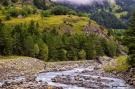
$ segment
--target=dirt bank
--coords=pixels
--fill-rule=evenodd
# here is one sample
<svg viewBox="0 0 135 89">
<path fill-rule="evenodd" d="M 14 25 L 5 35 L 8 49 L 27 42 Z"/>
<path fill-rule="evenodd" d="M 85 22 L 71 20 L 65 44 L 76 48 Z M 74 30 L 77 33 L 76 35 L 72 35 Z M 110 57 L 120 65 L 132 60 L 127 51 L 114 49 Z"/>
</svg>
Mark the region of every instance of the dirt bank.
<svg viewBox="0 0 135 89">
<path fill-rule="evenodd" d="M 82 61 L 70 62 L 71 61 L 67 62 L 48 62 L 46 63 L 40 60 L 35 58 L 25 57 L 14 57 L 16 58 L 9 57 L 11 58 L 6 59 L 8 58 L 4 59 L 6 58 L 0 58 L 0 80 L 3 80 L 8 79 L 13 77 L 22 76 L 26 76 L 35 74 L 41 72 L 57 71 L 67 70 L 75 68 L 82 65 L 83 64 L 89 64 L 89 62 L 93 63 L 92 62 L 94 61 Z"/>
<path fill-rule="evenodd" d="M 37 73 L 44 70 L 45 63 L 39 60 L 34 58 L 24 57 L 17 57 L 19 58 L 11 59 L 0 60 L 0 80 L 6 79 L 12 77 L 24 75 L 28 75 L 32 74 Z"/>
</svg>

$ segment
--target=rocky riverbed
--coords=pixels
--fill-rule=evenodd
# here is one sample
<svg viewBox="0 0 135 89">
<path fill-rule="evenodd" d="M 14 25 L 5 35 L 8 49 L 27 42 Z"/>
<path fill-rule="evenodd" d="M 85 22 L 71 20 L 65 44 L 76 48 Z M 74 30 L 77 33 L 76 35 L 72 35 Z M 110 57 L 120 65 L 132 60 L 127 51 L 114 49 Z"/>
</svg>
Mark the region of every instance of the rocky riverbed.
<svg viewBox="0 0 135 89">
<path fill-rule="evenodd" d="M 44 63 L 40 61 L 40 62 L 36 59 L 30 59 L 29 61 L 25 62 L 27 60 L 22 60 L 20 64 L 21 66 L 23 66 L 23 68 L 19 67 L 19 71 L 21 71 L 21 73 L 23 73 L 18 75 L 19 72 L 12 72 L 8 72 L 8 68 L 11 71 L 13 71 L 10 69 L 18 69 L 17 65 L 13 65 L 13 67 L 9 68 L 11 67 L 8 67 L 12 65 L 8 64 L 9 65 L 6 70 L 7 70 L 6 72 L 2 71 L 1 75 L 5 73 L 5 77 L 1 76 L 0 81 L 0 89 L 135 89 L 134 87 L 129 85 L 123 80 L 118 78 L 114 75 L 109 73 L 105 73 L 103 69 L 102 70 L 102 65 L 107 61 L 102 61 L 102 64 L 96 61 L 91 61 L 93 60 L 87 61 L 69 62 Z M 26 64 L 25 63 L 31 63 L 30 60 L 32 61 L 32 64 Z M 21 63 L 23 63 L 26 65 L 21 65 Z M 1 66 L 1 70 L 5 68 L 4 67 L 2 68 Z M 29 67 L 28 69 L 30 69 L 28 72 L 27 68 L 28 67 Z M 16 62 L 10 62 L 13 64 Z M 19 61 L 21 60 L 17 60 L 17 62 Z M 32 73 L 28 73 L 31 72 L 32 70 Z M 109 60 L 111 59 L 106 59 Z"/>
<path fill-rule="evenodd" d="M 46 82 L 44 81 L 48 82 L 49 85 L 55 86 L 59 86 L 63 88 L 64 89 L 133 89 L 135 88 L 127 84 L 126 83 L 124 80 L 118 78 L 114 75 L 109 74 L 105 73 L 100 69 L 95 69 L 95 66 L 90 66 L 88 67 L 83 67 L 75 68 L 71 70 L 63 71 L 59 72 L 55 72 L 41 73 L 37 75 L 37 79 L 35 80 L 39 81 Z"/>
</svg>

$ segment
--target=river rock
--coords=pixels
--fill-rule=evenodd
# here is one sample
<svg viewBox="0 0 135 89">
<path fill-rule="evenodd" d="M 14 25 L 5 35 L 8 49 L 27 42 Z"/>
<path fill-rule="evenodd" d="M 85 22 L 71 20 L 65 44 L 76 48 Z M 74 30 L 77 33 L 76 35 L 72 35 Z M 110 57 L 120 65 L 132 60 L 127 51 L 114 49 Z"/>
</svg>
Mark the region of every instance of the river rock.
<svg viewBox="0 0 135 89">
<path fill-rule="evenodd" d="M 25 78 L 27 82 L 34 81 L 36 80 L 36 76 L 31 76 L 33 75 L 29 76 L 26 76 Z"/>
</svg>

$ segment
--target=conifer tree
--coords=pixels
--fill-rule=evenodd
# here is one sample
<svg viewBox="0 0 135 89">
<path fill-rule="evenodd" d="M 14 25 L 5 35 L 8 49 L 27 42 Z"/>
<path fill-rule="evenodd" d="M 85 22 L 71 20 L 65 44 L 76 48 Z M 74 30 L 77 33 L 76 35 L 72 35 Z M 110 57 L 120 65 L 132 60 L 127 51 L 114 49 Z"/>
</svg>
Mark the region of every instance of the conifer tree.
<svg viewBox="0 0 135 89">
<path fill-rule="evenodd" d="M 34 57 L 34 53 L 35 55 L 34 50 L 34 41 L 32 37 L 33 36 L 27 36 L 25 40 L 24 41 L 24 50 L 25 48 L 24 52 L 25 50 L 25 55 L 31 56 Z"/>
<path fill-rule="evenodd" d="M 37 57 L 39 53 L 40 49 L 39 50 L 39 45 L 38 44 L 34 44 L 34 56 Z"/>
<path fill-rule="evenodd" d="M 1 23 L 0 26 L 0 53 L 5 55 L 9 55 L 12 54 L 13 38 L 11 36 L 11 32 L 10 31 L 5 25 Z"/>
<path fill-rule="evenodd" d="M 45 43 L 40 39 L 39 44 L 39 53 L 38 58 L 39 58 L 45 61 L 48 61 L 48 52 L 49 52 L 47 44 Z"/>
<path fill-rule="evenodd" d="M 125 46 L 126 44 L 129 50 L 128 54 L 129 56 L 129 63 L 133 66 L 135 66 L 135 11 L 132 17 L 132 18 L 129 29 L 130 30 L 127 30 L 124 38 L 125 38 L 124 40 Z"/>
</svg>

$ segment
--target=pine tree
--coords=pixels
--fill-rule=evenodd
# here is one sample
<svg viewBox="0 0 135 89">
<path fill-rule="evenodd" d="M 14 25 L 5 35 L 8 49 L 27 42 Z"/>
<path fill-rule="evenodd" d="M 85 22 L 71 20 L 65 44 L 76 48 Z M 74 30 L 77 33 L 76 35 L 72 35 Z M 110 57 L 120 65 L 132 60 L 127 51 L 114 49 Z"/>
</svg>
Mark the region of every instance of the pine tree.
<svg viewBox="0 0 135 89">
<path fill-rule="evenodd" d="M 86 41 L 84 45 L 86 53 L 86 59 L 91 60 L 89 59 L 94 59 L 96 56 L 96 52 L 95 45 L 94 41 L 89 39 L 90 40 Z"/>
<path fill-rule="evenodd" d="M 47 47 L 46 43 L 44 43 L 40 38 L 39 44 L 38 42 L 39 46 L 39 50 L 40 49 L 38 57 L 39 58 L 43 60 L 48 61 L 48 51 L 49 53 L 48 46 Z"/>
<path fill-rule="evenodd" d="M 67 51 L 64 49 L 60 49 L 57 54 L 58 54 L 58 59 L 61 61 L 66 61 L 67 60 L 67 56 L 65 55 L 67 55 Z"/>
<path fill-rule="evenodd" d="M 133 66 L 135 66 L 135 11 L 132 17 L 132 18 L 129 29 L 130 30 L 127 30 L 124 38 L 125 38 L 124 40 L 125 46 L 126 44 L 129 50 L 128 54 L 129 56 L 129 63 Z"/>
<path fill-rule="evenodd" d="M 35 44 L 34 47 L 34 56 L 37 57 L 37 55 L 38 55 L 40 50 L 38 44 Z"/>
<path fill-rule="evenodd" d="M 34 50 L 34 42 L 32 36 L 27 36 L 25 40 L 24 39 L 24 43 L 25 55 L 26 55 L 34 57 L 34 53 L 35 55 Z"/>
<path fill-rule="evenodd" d="M 5 25 L 1 23 L 0 26 L 0 54 L 8 55 L 12 54 L 13 38 L 11 37 L 11 33 L 10 29 L 8 29 Z"/>
<path fill-rule="evenodd" d="M 12 33 L 12 35 L 14 39 L 14 44 L 13 48 L 14 54 L 19 55 L 24 55 L 25 54 L 24 51 L 25 51 L 24 46 L 24 42 L 28 33 L 27 34 L 27 29 L 25 25 L 19 24 L 20 25 L 16 25 L 13 30 Z"/>
<path fill-rule="evenodd" d="M 101 41 L 98 40 L 95 45 L 97 46 L 95 47 L 97 56 L 103 56 L 104 55 L 104 51 L 102 45 L 102 41 L 100 40 Z"/>
</svg>

